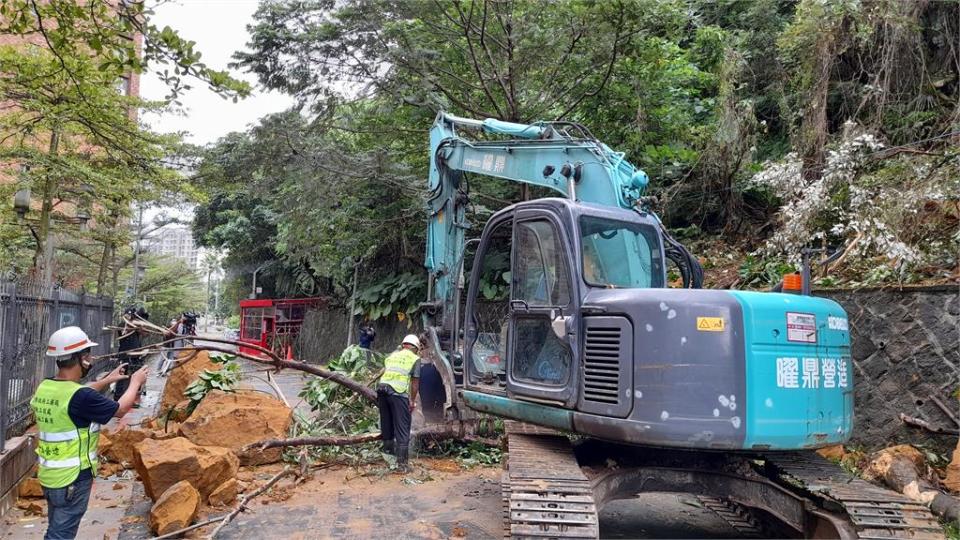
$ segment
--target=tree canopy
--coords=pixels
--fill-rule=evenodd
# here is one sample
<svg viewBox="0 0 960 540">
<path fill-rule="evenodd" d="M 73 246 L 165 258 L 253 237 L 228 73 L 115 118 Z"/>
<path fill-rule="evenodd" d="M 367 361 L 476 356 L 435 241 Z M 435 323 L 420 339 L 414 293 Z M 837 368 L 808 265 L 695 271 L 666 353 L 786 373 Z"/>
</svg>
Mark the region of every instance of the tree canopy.
<svg viewBox="0 0 960 540">
<path fill-rule="evenodd" d="M 712 254 L 734 254 L 745 261 L 735 279 L 713 285 L 764 285 L 811 243 L 849 249 L 833 279 L 850 282 L 945 279 L 956 269 L 956 185 L 960 120 L 960 7 L 957 3 L 841 2 L 759 0 L 754 2 L 598 1 L 375 0 L 360 2 L 301 0 L 260 3 L 247 50 L 236 53 L 236 65 L 253 73 L 264 87 L 285 92 L 299 100 L 296 109 L 267 118 L 248 132 L 229 135 L 207 151 L 199 178 L 210 180 L 211 204 L 197 216 L 197 239 L 209 245 L 230 246 L 233 270 L 242 272 L 238 262 L 276 259 L 270 279 L 276 293 L 351 295 L 354 272 L 358 271 L 362 309 L 376 316 L 406 309 L 388 284 L 422 274 L 427 133 L 436 111 L 516 121 L 565 119 L 579 122 L 652 176 L 651 191 L 660 198 L 658 212 L 678 235 L 705 246 L 707 267 L 722 264 Z M 471 177 L 473 235 L 495 209 L 533 194 L 486 177 Z M 864 268 L 884 268 L 865 278 Z M 415 287 L 403 288 L 413 297 L 422 292 Z"/>
</svg>

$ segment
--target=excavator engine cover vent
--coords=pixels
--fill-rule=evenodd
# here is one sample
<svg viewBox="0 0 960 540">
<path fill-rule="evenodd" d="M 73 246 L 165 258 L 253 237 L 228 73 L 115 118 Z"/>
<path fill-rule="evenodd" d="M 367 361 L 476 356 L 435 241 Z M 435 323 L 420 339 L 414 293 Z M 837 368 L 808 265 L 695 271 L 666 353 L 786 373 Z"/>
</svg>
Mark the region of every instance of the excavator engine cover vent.
<svg viewBox="0 0 960 540">
<path fill-rule="evenodd" d="M 584 412 L 623 418 L 631 412 L 633 395 L 632 374 L 632 326 L 625 317 L 605 317 L 586 317 L 582 384 L 578 409 Z"/>
</svg>

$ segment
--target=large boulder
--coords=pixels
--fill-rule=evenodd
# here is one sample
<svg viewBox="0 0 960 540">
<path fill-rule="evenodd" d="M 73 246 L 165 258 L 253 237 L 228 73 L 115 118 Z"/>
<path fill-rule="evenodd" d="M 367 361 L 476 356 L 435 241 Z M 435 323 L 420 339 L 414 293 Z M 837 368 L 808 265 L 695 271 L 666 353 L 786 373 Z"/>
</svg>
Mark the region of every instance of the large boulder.
<svg viewBox="0 0 960 540">
<path fill-rule="evenodd" d="M 191 524 L 197 515 L 201 500 L 199 493 L 189 481 L 183 480 L 173 485 L 163 492 L 152 508 L 149 515 L 149 524 L 152 531 L 157 535 L 164 535 L 185 528 Z"/>
<path fill-rule="evenodd" d="M 165 440 L 146 439 L 136 445 L 134 465 L 143 483 L 147 495 L 154 501 L 172 485 L 182 480 L 189 481 L 205 500 L 218 486 L 235 477 L 239 467 L 238 459 L 230 449 L 216 446 L 197 446 L 184 437 Z"/>
<path fill-rule="evenodd" d="M 174 407 L 185 398 L 183 392 L 198 376 L 204 370 L 214 371 L 220 369 L 220 365 L 211 361 L 207 352 L 203 350 L 187 350 L 179 353 L 177 359 L 179 364 L 168 374 L 161 399 L 159 413 L 161 417 Z"/>
<path fill-rule="evenodd" d="M 262 440 L 285 437 L 292 421 L 292 410 L 281 401 L 261 392 L 241 391 L 230 393 L 215 390 L 206 395 L 190 417 L 180 426 L 180 434 L 199 446 L 216 445 L 228 447 L 234 450 L 243 466 L 259 465 L 281 461 L 281 448 L 276 448 L 261 452 L 257 449 L 243 450 L 245 446 Z"/>
</svg>

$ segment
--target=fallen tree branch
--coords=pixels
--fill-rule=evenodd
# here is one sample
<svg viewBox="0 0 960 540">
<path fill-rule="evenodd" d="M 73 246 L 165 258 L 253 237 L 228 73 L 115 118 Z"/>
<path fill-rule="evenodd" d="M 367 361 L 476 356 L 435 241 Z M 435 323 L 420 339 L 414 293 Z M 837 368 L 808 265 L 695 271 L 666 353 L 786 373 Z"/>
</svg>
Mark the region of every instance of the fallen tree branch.
<svg viewBox="0 0 960 540">
<path fill-rule="evenodd" d="M 290 467 L 285 467 L 281 472 L 277 474 L 261 487 L 247 495 L 244 495 L 237 507 L 223 518 L 220 524 L 217 528 L 212 531 L 208 538 L 211 540 L 215 538 L 217 534 L 241 512 L 246 508 L 246 506 L 250 501 L 264 492 L 286 475 L 290 474 L 291 470 Z"/>
<path fill-rule="evenodd" d="M 375 441 L 380 439 L 380 433 L 370 433 L 368 434 L 349 436 L 326 436 L 304 437 L 281 439 L 271 439 L 253 443 L 244 448 L 244 451 L 257 449 L 263 451 L 272 448 L 277 448 L 297 446 L 346 446 L 366 443 Z"/>
<path fill-rule="evenodd" d="M 926 430 L 935 434 L 952 435 L 960 435 L 960 430 L 934 426 L 922 419 L 909 416 L 903 413 L 899 413 L 899 418 L 904 424 Z"/>
</svg>

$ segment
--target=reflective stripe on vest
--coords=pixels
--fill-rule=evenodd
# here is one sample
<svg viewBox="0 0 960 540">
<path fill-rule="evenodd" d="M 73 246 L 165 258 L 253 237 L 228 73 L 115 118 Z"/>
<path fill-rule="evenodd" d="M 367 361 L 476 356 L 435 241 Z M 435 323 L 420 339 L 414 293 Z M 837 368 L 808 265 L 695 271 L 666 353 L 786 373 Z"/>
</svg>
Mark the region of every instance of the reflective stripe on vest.
<svg viewBox="0 0 960 540">
<path fill-rule="evenodd" d="M 380 379 L 380 383 L 389 385 L 398 393 L 404 394 L 408 391 L 411 371 L 416 363 L 419 359 L 417 355 L 411 351 L 404 349 L 391 353 L 384 361 L 384 373 Z"/>
<path fill-rule="evenodd" d="M 30 404 L 35 416 L 39 432 L 39 441 L 36 449 L 39 465 L 38 478 L 42 486 L 49 488 L 59 488 L 67 486 L 74 482 L 83 469 L 91 468 L 91 472 L 95 477 L 98 462 L 97 449 L 99 438 L 100 425 L 92 422 L 88 428 L 78 428 L 70 418 L 68 410 L 70 401 L 74 394 L 84 386 L 74 382 L 48 379 L 41 382 Z"/>
</svg>

